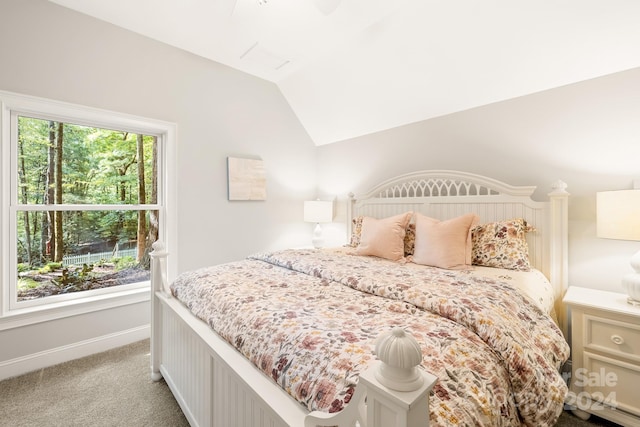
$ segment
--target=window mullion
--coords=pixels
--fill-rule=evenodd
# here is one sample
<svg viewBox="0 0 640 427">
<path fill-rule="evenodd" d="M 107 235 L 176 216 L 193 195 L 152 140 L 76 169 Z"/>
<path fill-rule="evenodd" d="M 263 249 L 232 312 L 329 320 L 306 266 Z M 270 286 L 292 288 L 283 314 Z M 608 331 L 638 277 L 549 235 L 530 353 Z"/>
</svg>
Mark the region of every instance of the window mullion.
<svg viewBox="0 0 640 427">
<path fill-rule="evenodd" d="M 161 204 L 127 205 L 115 205 L 111 204 L 107 205 L 85 204 L 63 204 L 57 205 L 53 204 L 45 205 L 21 204 L 17 204 L 16 206 L 12 206 L 12 211 L 92 211 L 120 211 L 161 210 Z"/>
</svg>

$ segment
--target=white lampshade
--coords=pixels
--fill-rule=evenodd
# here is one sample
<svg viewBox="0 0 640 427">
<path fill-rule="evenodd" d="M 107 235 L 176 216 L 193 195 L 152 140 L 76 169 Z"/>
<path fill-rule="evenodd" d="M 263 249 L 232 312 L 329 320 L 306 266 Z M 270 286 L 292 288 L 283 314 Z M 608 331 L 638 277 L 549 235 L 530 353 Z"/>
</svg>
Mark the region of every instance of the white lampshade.
<svg viewBox="0 0 640 427">
<path fill-rule="evenodd" d="M 323 223 L 327 223 L 333 220 L 333 201 L 326 201 L 317 200 L 313 201 L 304 201 L 304 222 Z"/>
<path fill-rule="evenodd" d="M 304 221 L 316 223 L 316 224 L 312 241 L 314 247 L 318 249 L 322 247 L 324 243 L 324 239 L 322 235 L 322 229 L 320 223 L 327 223 L 333 220 L 333 201 L 326 201 L 317 200 L 313 201 L 304 201 Z"/>
<path fill-rule="evenodd" d="M 603 238 L 640 241 L 640 190 L 622 190 L 618 191 L 597 192 L 597 236 Z"/>
<path fill-rule="evenodd" d="M 597 236 L 603 238 L 640 241 L 640 189 L 630 190 L 597 192 Z M 640 305 L 640 250 L 631 259 L 630 263 L 635 272 L 624 276 L 622 280 L 622 284 L 629 296 L 628 302 L 635 305 Z"/>
</svg>

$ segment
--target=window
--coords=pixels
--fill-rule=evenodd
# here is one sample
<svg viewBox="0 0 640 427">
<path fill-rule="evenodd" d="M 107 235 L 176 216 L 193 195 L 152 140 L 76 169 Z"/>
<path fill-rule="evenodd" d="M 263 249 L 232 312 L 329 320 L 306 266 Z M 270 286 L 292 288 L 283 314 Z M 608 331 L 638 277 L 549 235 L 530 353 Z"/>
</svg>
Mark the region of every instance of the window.
<svg viewBox="0 0 640 427">
<path fill-rule="evenodd" d="M 74 305 L 82 301 L 92 302 L 129 295 L 148 294 L 151 244 L 159 238 L 167 240 L 167 219 L 168 183 L 172 169 L 167 161 L 167 153 L 174 144 L 175 127 L 171 124 L 120 114 L 0 92 L 2 103 L 2 249 L 2 315 Z"/>
</svg>

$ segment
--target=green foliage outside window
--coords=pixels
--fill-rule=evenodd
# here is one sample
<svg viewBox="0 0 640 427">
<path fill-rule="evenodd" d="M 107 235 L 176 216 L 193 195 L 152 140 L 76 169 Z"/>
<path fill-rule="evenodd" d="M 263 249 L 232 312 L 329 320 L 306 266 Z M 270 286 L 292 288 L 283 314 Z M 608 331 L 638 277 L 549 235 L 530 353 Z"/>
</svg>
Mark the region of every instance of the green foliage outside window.
<svg viewBox="0 0 640 427">
<path fill-rule="evenodd" d="M 63 271 L 62 275 L 51 278 L 53 283 L 72 285 L 80 291 L 82 281 L 96 280 L 92 265 L 71 268 L 63 263 L 65 257 L 78 254 L 113 251 L 113 257 L 108 257 L 107 263 L 119 263 L 117 248 L 137 248 L 137 255 L 133 262 L 128 262 L 128 268 L 148 267 L 148 254 L 151 243 L 157 239 L 157 212 L 134 208 L 130 210 L 115 206 L 157 204 L 157 142 L 156 137 L 21 116 L 18 119 L 17 158 L 18 186 L 17 191 L 18 207 L 15 218 L 17 237 L 16 247 L 18 272 L 24 286 L 37 278 L 37 274 L 53 273 L 50 262 L 59 263 Z M 39 205 L 52 206 L 51 210 L 33 209 Z M 61 205 L 77 205 L 73 208 L 60 208 Z"/>
</svg>

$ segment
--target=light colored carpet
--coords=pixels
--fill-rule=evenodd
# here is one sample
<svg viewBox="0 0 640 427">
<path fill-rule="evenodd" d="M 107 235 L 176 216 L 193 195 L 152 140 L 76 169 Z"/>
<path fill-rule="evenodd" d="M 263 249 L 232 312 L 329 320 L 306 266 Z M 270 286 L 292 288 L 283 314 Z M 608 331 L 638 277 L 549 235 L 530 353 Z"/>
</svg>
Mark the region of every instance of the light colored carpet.
<svg viewBox="0 0 640 427">
<path fill-rule="evenodd" d="M 5 427 L 98 427 L 189 426 L 187 421 L 164 381 L 154 382 L 150 379 L 149 339 L 133 344 L 40 370 L 0 382 L 0 426 Z"/>
<path fill-rule="evenodd" d="M 149 340 L 143 340 L 123 347 L 40 370 L 0 382 L 0 427 L 152 427 L 185 427 L 189 425 L 165 382 L 154 382 L 150 380 Z M 561 417 L 556 427 L 609 427 L 613 424 L 594 418 L 587 422 L 581 420 L 566 411 Z"/>
</svg>

